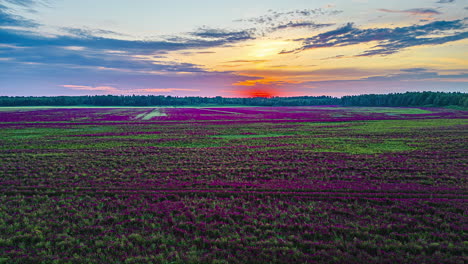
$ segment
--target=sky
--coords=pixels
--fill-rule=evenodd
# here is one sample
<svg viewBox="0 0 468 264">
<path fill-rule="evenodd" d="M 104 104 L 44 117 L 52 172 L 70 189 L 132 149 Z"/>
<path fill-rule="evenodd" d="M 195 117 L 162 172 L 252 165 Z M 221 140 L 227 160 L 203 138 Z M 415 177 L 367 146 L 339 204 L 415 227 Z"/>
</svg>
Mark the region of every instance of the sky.
<svg viewBox="0 0 468 264">
<path fill-rule="evenodd" d="M 0 0 L 0 96 L 47 96 L 70 95 L 147 95 L 243 97 L 260 96 L 339 96 L 361 94 L 376 94 L 418 91 L 468 92 L 468 0 L 313 0 L 238 0 L 234 1 L 206 0 L 132 0 Z"/>
</svg>

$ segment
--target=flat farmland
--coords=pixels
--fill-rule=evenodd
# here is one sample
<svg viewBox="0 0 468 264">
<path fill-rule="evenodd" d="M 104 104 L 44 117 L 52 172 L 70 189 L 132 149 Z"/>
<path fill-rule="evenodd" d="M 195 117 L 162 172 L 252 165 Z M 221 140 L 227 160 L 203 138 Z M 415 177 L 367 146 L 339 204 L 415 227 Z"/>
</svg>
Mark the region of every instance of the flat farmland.
<svg viewBox="0 0 468 264">
<path fill-rule="evenodd" d="M 421 108 L 303 107 L 133 108 L 0 108 L 0 263 L 465 263 L 467 259 L 467 214 L 468 112 L 439 108 Z"/>
</svg>

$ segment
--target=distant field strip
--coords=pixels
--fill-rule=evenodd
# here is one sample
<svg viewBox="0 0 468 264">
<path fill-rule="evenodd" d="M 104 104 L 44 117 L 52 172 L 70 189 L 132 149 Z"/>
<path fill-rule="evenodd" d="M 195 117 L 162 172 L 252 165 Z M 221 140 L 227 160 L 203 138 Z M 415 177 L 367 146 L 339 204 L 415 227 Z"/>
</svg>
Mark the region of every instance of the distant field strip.
<svg viewBox="0 0 468 264">
<path fill-rule="evenodd" d="M 202 108 L 203 110 L 217 112 L 223 113 L 234 114 L 239 114 L 241 113 L 235 112 L 226 111 L 220 110 L 210 109 Z"/>
<path fill-rule="evenodd" d="M 153 117 L 166 116 L 168 115 L 162 112 L 157 108 L 156 108 L 151 111 L 152 112 L 147 112 L 138 114 L 135 118 L 137 120 L 149 120 L 153 118 Z"/>
</svg>

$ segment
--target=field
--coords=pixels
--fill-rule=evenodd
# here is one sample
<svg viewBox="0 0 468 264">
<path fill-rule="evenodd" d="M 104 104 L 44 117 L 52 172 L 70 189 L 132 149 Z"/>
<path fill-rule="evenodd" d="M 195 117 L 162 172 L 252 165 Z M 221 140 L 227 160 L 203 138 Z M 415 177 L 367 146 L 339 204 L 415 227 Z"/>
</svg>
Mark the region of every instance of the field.
<svg viewBox="0 0 468 264">
<path fill-rule="evenodd" d="M 439 108 L 370 108 L 325 106 L 319 107 L 153 108 L 6 108 L 0 111 L 0 263 L 467 263 L 467 214 L 468 112 Z"/>
</svg>

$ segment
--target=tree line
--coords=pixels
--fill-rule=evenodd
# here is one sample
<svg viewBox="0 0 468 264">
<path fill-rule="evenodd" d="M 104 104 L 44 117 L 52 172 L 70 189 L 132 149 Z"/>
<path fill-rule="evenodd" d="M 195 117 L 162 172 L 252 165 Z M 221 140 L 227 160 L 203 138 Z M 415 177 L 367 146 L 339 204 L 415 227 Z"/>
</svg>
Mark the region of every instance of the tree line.
<svg viewBox="0 0 468 264">
<path fill-rule="evenodd" d="M 100 95 L 78 96 L 0 96 L 0 106 L 192 106 L 215 105 L 264 106 L 297 106 L 320 105 L 361 106 L 421 106 L 432 107 L 455 106 L 464 108 L 468 108 L 468 94 L 459 92 L 446 93 L 444 92 L 408 92 L 404 93 L 378 94 L 372 94 L 337 97 L 325 96 L 312 96 L 278 97 L 264 98 L 260 97 L 250 98 L 228 98 L 219 96 L 213 97 L 183 97 L 156 95 Z"/>
<path fill-rule="evenodd" d="M 379 94 L 373 94 L 350 96 L 342 96 L 340 104 L 346 106 L 426 106 L 431 107 L 456 106 L 468 108 L 468 93 L 452 92 L 453 93 L 438 92 L 407 92 L 405 93 Z"/>
</svg>

